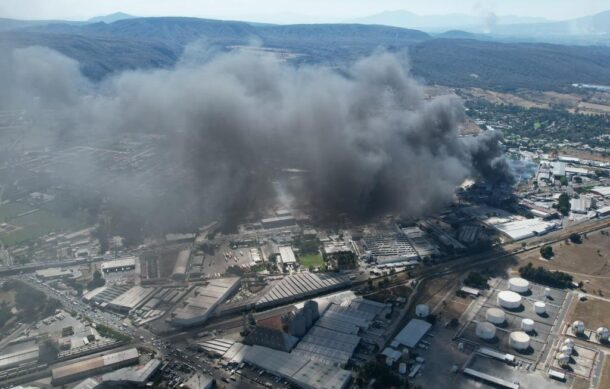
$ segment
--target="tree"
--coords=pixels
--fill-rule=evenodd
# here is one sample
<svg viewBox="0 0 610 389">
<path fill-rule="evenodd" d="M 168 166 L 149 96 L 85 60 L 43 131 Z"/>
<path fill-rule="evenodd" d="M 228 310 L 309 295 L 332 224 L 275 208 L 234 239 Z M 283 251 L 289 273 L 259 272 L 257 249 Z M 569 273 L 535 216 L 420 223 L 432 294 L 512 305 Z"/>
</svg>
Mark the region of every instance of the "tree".
<svg viewBox="0 0 610 389">
<path fill-rule="evenodd" d="M 540 249 L 540 253 L 543 258 L 548 259 L 552 258 L 554 256 L 554 252 L 553 251 L 552 246 L 544 246 Z"/>
<path fill-rule="evenodd" d="M 582 238 L 580 234 L 576 233 L 571 233 L 573 234 L 570 234 L 569 238 L 571 242 L 577 244 L 581 244 L 582 242 Z"/>
<path fill-rule="evenodd" d="M 101 272 L 97 269 L 93 274 L 93 279 L 89 282 L 87 286 L 89 290 L 104 286 L 106 281 L 105 280 L 102 276 Z"/>
<path fill-rule="evenodd" d="M 526 266 L 519 268 L 519 272 L 522 277 L 529 280 L 553 287 L 562 288 L 569 287 L 573 281 L 573 277 L 569 274 L 557 271 L 551 271 L 547 270 L 542 267 L 534 267 L 530 261 Z"/>
<path fill-rule="evenodd" d="M 569 214 L 571 207 L 569 196 L 565 193 L 562 193 L 559 197 L 558 201 L 558 205 L 557 208 L 560 213 L 565 216 L 569 215 Z"/>
</svg>

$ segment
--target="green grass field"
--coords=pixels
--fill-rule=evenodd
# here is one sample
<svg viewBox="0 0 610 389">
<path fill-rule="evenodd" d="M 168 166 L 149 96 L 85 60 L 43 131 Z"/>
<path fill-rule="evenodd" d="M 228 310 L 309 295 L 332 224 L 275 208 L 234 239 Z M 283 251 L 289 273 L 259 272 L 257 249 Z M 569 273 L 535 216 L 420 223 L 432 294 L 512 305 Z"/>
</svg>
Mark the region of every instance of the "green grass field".
<svg viewBox="0 0 610 389">
<path fill-rule="evenodd" d="M 324 265 L 324 261 L 322 255 L 318 253 L 319 254 L 311 254 L 303 256 L 300 256 L 298 260 L 301 266 L 308 268 L 312 266 L 315 267 L 321 267 Z"/>
<path fill-rule="evenodd" d="M 36 209 L 26 204 L 13 202 L 6 204 L 0 206 L 0 222 L 7 222 L 13 219 L 19 215 L 32 210 Z"/>
<path fill-rule="evenodd" d="M 39 210 L 20 217 L 15 216 L 34 209 L 24 204 L 16 203 L 12 203 L 0 207 L 0 219 L 20 228 L 16 231 L 0 234 L 0 241 L 8 246 L 20 243 L 29 240 L 34 239 L 52 232 L 58 232 L 73 231 L 87 226 L 85 222 L 76 218 L 67 218 L 55 213 L 44 210 Z"/>
</svg>

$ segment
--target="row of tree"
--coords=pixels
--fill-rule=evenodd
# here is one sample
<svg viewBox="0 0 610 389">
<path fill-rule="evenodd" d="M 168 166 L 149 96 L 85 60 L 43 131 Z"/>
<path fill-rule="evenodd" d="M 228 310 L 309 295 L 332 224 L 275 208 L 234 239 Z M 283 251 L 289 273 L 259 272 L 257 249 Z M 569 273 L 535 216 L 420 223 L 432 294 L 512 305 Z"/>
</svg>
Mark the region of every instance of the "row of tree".
<svg viewBox="0 0 610 389">
<path fill-rule="evenodd" d="M 573 281 L 573 277 L 569 274 L 558 271 L 550 271 L 542 267 L 534 267 L 530 261 L 526 266 L 519 268 L 519 272 L 522 277 L 528 280 L 552 287 L 561 288 L 569 287 Z"/>
</svg>

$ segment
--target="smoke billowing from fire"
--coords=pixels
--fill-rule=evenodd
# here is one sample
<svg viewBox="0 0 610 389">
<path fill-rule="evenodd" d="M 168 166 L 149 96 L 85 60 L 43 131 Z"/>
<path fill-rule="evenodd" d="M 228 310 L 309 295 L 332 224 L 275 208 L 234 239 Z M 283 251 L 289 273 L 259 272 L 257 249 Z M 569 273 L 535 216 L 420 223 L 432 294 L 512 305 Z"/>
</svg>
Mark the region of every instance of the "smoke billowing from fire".
<svg viewBox="0 0 610 389">
<path fill-rule="evenodd" d="M 416 216 L 436 209 L 451 200 L 455 187 L 467 178 L 478 177 L 495 180 L 511 179 L 498 145 L 499 133 L 487 132 L 478 137 L 460 138 L 457 127 L 464 119 L 464 108 L 458 99 L 447 97 L 426 100 L 421 87 L 409 74 L 400 58 L 382 51 L 339 71 L 319 66 L 293 66 L 244 52 L 218 54 L 204 63 L 181 62 L 174 69 L 123 72 L 95 86 L 81 75 L 75 62 L 45 48 L 17 49 L 2 61 L 0 104 L 36 102 L 36 109 L 53 109 L 60 121 L 59 130 L 51 135 L 59 143 L 83 133 L 101 139 L 132 132 L 166 135 L 168 140 L 159 158 L 163 163 L 178 166 L 180 179 L 172 183 L 161 177 L 145 199 L 160 213 L 176 207 L 170 212 L 202 220 L 222 214 L 237 218 L 250 211 L 262 208 L 275 198 L 274 181 L 281 169 L 294 168 L 306 171 L 299 182 L 286 185 L 289 196 L 298 204 L 310 204 L 322 214 L 346 213 L 364 219 L 387 211 Z M 76 177 L 92 180 L 97 171 L 83 163 L 83 172 Z M 111 190 L 121 200 L 119 193 L 129 194 L 129 183 L 119 184 Z M 157 197 L 158 191 L 166 191 L 166 195 Z"/>
</svg>

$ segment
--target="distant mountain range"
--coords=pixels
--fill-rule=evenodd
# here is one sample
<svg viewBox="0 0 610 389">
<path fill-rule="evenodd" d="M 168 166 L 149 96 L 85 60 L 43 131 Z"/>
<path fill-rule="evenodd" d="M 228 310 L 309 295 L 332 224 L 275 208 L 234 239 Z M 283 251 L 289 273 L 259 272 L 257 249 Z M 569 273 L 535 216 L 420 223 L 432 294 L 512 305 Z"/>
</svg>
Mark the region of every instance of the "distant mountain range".
<svg viewBox="0 0 610 389">
<path fill-rule="evenodd" d="M 87 20 L 87 22 L 92 23 L 97 23 L 101 22 L 108 23 L 112 23 L 121 20 L 135 18 L 137 17 L 125 13 L 119 12 L 117 12 L 112 14 L 101 16 L 94 17 Z"/>
<path fill-rule="evenodd" d="M 599 44 L 610 45 L 610 10 L 593 15 L 561 21 L 551 21 L 543 18 L 512 16 L 496 16 L 492 14 L 478 16 L 462 14 L 457 14 L 422 16 L 406 11 L 389 11 L 354 20 L 353 22 L 365 24 L 374 24 L 419 29 L 431 33 L 443 33 L 451 30 L 454 34 L 458 31 L 474 34 L 487 34 L 487 39 L 481 36 L 471 35 L 473 39 L 489 40 L 489 38 L 506 41 L 521 41 L 578 44 Z"/>
<path fill-rule="evenodd" d="M 262 46 L 287 50 L 299 54 L 290 60 L 297 63 L 323 64 L 338 67 L 381 48 L 394 52 L 405 52 L 409 54 L 413 73 L 424 82 L 459 87 L 469 86 L 500 90 L 520 89 L 557 90 L 569 89 L 572 83 L 610 84 L 610 47 L 574 46 L 534 43 L 498 42 L 492 35 L 453 31 L 434 36 L 418 30 L 378 25 L 337 24 L 268 25 L 243 22 L 174 17 L 143 18 L 127 17 L 111 23 L 101 21 L 92 23 L 35 22 L 0 20 L 0 50 L 33 45 L 47 46 L 79 61 L 85 74 L 92 79 L 100 79 L 116 72 L 126 69 L 171 67 L 178 61 L 186 46 L 197 41 L 229 51 L 232 46 L 256 43 Z"/>
<path fill-rule="evenodd" d="M 427 15 L 423 16 L 404 10 L 398 10 L 394 11 L 388 11 L 365 17 L 355 19 L 348 21 L 353 23 L 374 24 L 417 29 L 433 32 L 461 29 L 468 29 L 479 30 L 482 28 L 490 28 L 494 25 L 499 24 L 506 24 L 545 23 L 550 21 L 546 19 L 537 17 L 525 17 L 509 15 L 505 16 L 496 16 L 492 14 L 484 15 L 455 14 L 437 15 Z"/>
</svg>

